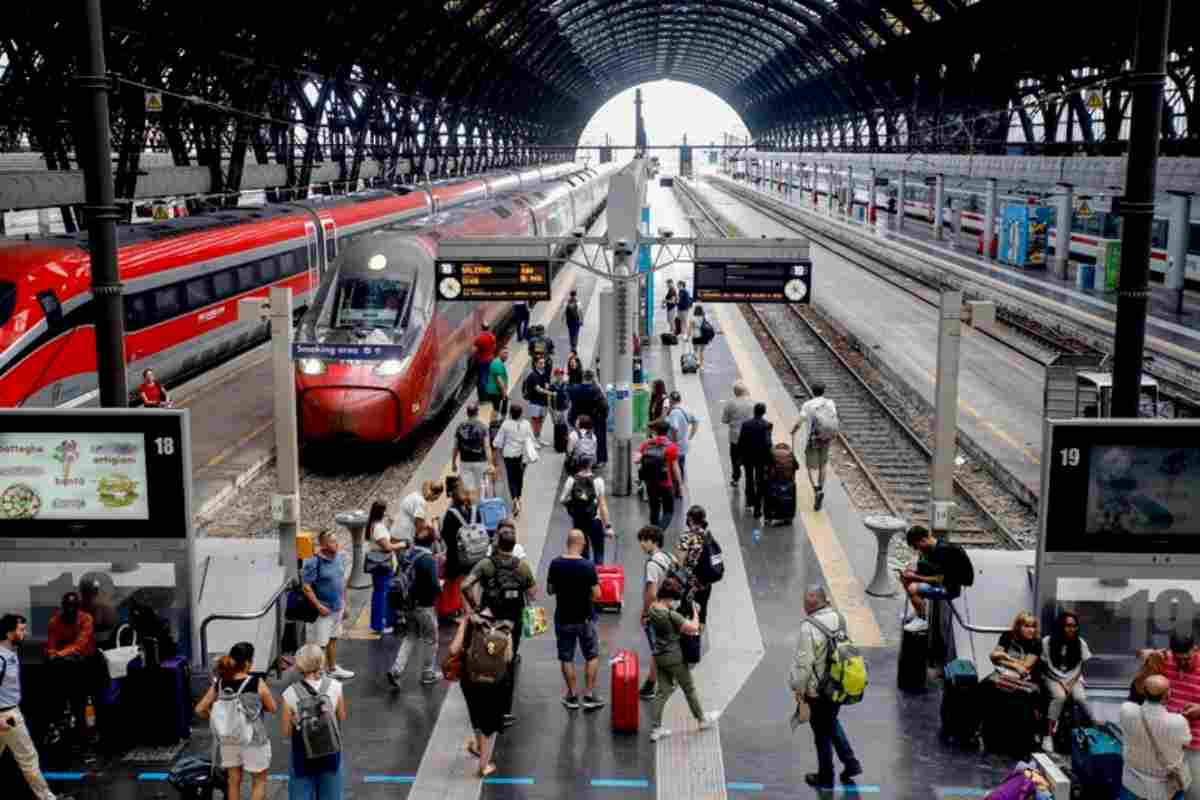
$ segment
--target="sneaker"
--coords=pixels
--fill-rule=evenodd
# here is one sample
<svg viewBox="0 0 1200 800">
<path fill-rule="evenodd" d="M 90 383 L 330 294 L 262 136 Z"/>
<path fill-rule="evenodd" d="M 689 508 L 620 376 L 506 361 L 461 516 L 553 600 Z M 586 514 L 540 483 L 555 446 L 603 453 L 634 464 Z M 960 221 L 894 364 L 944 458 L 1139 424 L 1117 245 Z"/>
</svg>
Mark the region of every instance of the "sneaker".
<svg viewBox="0 0 1200 800">
<path fill-rule="evenodd" d="M 339 680 L 347 680 L 352 678 L 356 675 L 354 672 L 347 670 L 338 665 L 329 673 L 332 678 Z"/>
<path fill-rule="evenodd" d="M 738 478 L 733 478 L 735 479 L 732 479 L 730 485 L 733 487 L 738 487 L 740 482 Z"/>
<path fill-rule="evenodd" d="M 851 781 L 856 777 L 862 774 L 863 770 L 859 762 L 852 762 L 851 764 L 845 765 L 843 770 L 840 774 L 840 779 L 843 783 L 847 783 Z"/>
<path fill-rule="evenodd" d="M 920 633 L 927 632 L 929 628 L 929 624 L 926 619 L 919 617 L 915 617 L 903 626 L 903 630 L 910 633 Z"/>
<path fill-rule="evenodd" d="M 583 709 L 590 711 L 597 710 L 604 707 L 605 701 L 592 695 L 585 695 L 582 700 Z"/>
<path fill-rule="evenodd" d="M 438 683 L 443 677 L 443 673 L 439 671 L 435 671 L 422 677 L 421 682 L 422 685 L 432 685 Z"/>
<path fill-rule="evenodd" d="M 390 635 L 395 633 L 395 626 L 385 628 L 378 632 L 382 635 Z"/>
<path fill-rule="evenodd" d="M 643 699 L 653 699 L 656 694 L 656 684 L 649 681 L 643 683 L 638 695 Z"/>
<path fill-rule="evenodd" d="M 809 773 L 804 776 L 805 783 L 815 788 L 832 789 L 834 783 L 833 776 L 823 776 L 818 773 Z"/>
<path fill-rule="evenodd" d="M 714 726 L 720 715 L 720 711 L 709 711 L 704 715 L 704 719 L 700 721 L 698 726 L 700 730 L 708 730 Z"/>
<path fill-rule="evenodd" d="M 823 490 L 817 490 L 815 496 L 814 510 L 819 511 L 822 506 L 824 494 Z"/>
<path fill-rule="evenodd" d="M 391 686 L 396 689 L 401 689 L 400 674 L 390 669 L 386 672 L 386 677 Z"/>
<path fill-rule="evenodd" d="M 650 733 L 650 738 L 652 742 L 657 742 L 658 740 L 670 735 L 671 731 L 660 726 L 652 729 Z"/>
<path fill-rule="evenodd" d="M 580 708 L 580 703 L 578 698 L 574 695 L 569 694 L 562 698 L 562 702 L 565 707 L 570 710 L 576 710 Z"/>
<path fill-rule="evenodd" d="M 1052 736 L 1047 735 L 1042 738 L 1041 746 L 1044 752 L 1052 755 L 1055 751 Z"/>
</svg>

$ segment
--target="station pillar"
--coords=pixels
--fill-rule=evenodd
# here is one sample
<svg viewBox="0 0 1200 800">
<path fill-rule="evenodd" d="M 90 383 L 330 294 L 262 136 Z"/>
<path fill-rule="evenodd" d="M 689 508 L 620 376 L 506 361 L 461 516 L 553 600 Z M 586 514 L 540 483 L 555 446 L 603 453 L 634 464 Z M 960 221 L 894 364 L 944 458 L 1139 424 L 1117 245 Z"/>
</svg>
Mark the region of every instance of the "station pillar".
<svg viewBox="0 0 1200 800">
<path fill-rule="evenodd" d="M 934 239 L 939 241 L 944 239 L 944 232 L 943 228 L 944 220 L 944 204 L 945 200 L 944 183 L 944 174 L 938 173 L 935 177 L 934 215 L 933 216 L 933 233 Z"/>
<path fill-rule="evenodd" d="M 1066 280 L 1068 276 L 1068 266 L 1070 251 L 1070 238 L 1073 204 L 1073 186 L 1069 183 L 1061 182 L 1056 184 L 1056 228 L 1054 266 L 1053 275 L 1060 280 Z"/>
<path fill-rule="evenodd" d="M 900 170 L 898 178 L 897 201 L 897 216 L 895 222 L 895 231 L 900 233 L 903 229 L 905 201 L 906 183 L 906 171 Z"/>
<path fill-rule="evenodd" d="M 987 178 L 987 184 L 984 221 L 982 232 L 983 250 L 983 257 L 987 260 L 994 260 L 992 244 L 995 240 L 995 218 L 997 210 L 997 182 L 995 178 Z"/>
<path fill-rule="evenodd" d="M 855 187 L 853 166 L 847 165 L 846 190 L 846 199 L 843 208 L 843 213 L 846 218 L 850 220 L 854 220 L 854 195 Z"/>
<path fill-rule="evenodd" d="M 827 203 L 828 214 L 833 217 L 835 206 L 834 202 L 835 196 L 835 166 L 831 163 L 828 168 Z"/>
<path fill-rule="evenodd" d="M 291 351 L 294 320 L 292 290 L 288 287 L 270 289 L 269 312 L 273 367 L 277 492 L 272 505 L 279 535 L 279 562 L 288 577 L 295 577 L 297 566 L 297 536 L 299 507 L 299 466 L 296 397 L 294 386 L 294 367 Z"/>
<path fill-rule="evenodd" d="M 937 355 L 937 369 L 935 395 L 934 450 L 931 481 L 932 493 L 930 515 L 931 529 L 942 534 L 953 526 L 954 491 L 953 482 L 956 453 L 959 357 L 961 340 L 961 323 L 962 291 L 946 290 L 941 293 Z"/>
<path fill-rule="evenodd" d="M 1170 202 L 1167 249 L 1168 253 L 1168 270 L 1164 279 L 1164 287 L 1175 293 L 1177 315 L 1183 313 L 1183 297 L 1187 258 L 1190 245 L 1190 221 L 1192 192 L 1168 191 Z"/>
<path fill-rule="evenodd" d="M 962 230 L 962 208 L 964 201 L 960 198 L 949 198 L 950 211 L 951 215 L 951 227 L 952 235 L 949 243 L 951 248 L 957 248 Z"/>
<path fill-rule="evenodd" d="M 869 171 L 868 186 L 868 196 L 866 214 L 866 220 L 868 227 L 874 229 L 874 219 L 876 216 L 876 194 L 877 172 L 876 168 L 872 167 Z"/>
</svg>

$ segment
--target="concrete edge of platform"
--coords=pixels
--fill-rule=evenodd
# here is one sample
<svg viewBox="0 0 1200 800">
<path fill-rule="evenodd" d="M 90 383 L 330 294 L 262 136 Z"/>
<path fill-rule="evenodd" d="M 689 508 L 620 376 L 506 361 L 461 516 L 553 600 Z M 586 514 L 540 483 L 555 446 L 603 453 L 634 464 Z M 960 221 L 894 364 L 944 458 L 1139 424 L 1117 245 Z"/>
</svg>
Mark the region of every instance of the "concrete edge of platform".
<svg viewBox="0 0 1200 800">
<path fill-rule="evenodd" d="M 208 497 L 199 502 L 193 513 L 193 523 L 203 523 L 211 521 L 219 511 L 235 498 L 241 489 L 258 477 L 260 473 L 275 461 L 274 447 L 270 446 L 267 450 L 240 467 L 240 471 L 228 478 L 224 486 Z M 219 482 L 218 478 L 208 480 Z"/>
</svg>

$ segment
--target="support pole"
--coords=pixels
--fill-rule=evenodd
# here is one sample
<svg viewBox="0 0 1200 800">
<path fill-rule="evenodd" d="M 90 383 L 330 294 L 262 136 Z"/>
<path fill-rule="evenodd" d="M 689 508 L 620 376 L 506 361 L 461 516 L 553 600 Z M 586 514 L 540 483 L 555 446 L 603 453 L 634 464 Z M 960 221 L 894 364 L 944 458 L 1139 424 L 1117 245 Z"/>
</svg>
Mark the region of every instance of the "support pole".
<svg viewBox="0 0 1200 800">
<path fill-rule="evenodd" d="M 896 232 L 902 232 L 903 228 L 905 203 L 906 181 L 907 177 L 906 171 L 901 170 L 898 179 L 897 216 L 895 223 L 895 228 Z"/>
<path fill-rule="evenodd" d="M 876 208 L 876 195 L 877 173 L 877 169 L 873 167 L 869 170 L 868 187 L 868 195 L 866 213 L 866 222 L 869 228 L 874 230 L 874 222 L 877 213 Z"/>
<path fill-rule="evenodd" d="M 995 240 L 995 219 L 997 208 L 997 182 L 995 178 L 988 178 L 985 208 L 985 216 L 983 230 L 983 257 L 987 260 L 993 260 L 992 249 L 992 244 Z"/>
<path fill-rule="evenodd" d="M 961 337 L 961 321 L 962 291 L 944 289 L 941 293 L 937 358 L 935 421 L 935 447 L 931 483 L 932 487 L 931 528 L 936 532 L 943 533 L 952 527 L 953 484 L 956 450 L 959 356 Z"/>
<path fill-rule="evenodd" d="M 846 191 L 846 199 L 843 208 L 843 214 L 849 220 L 854 221 L 854 196 L 855 188 L 853 166 L 847 166 Z"/>
<path fill-rule="evenodd" d="M 957 248 L 962 230 L 962 207 L 964 201 L 960 198 L 955 198 L 951 197 L 948 201 L 949 202 L 951 217 L 951 237 L 948 244 L 952 248 Z"/>
<path fill-rule="evenodd" d="M 96 318 L 95 329 L 98 383 L 101 407 L 126 407 L 129 400 L 125 366 L 123 290 L 118 269 L 116 224 L 120 213 L 115 203 L 111 151 L 107 74 L 100 0 L 85 0 L 85 56 L 75 79 L 83 109 L 78 147 L 81 166 L 84 172 L 86 204 L 84 208 L 88 227 L 91 279 Z"/>
<path fill-rule="evenodd" d="M 1060 280 L 1066 280 L 1068 276 L 1068 267 L 1070 251 L 1070 234 L 1072 221 L 1073 201 L 1073 188 L 1071 183 L 1059 182 L 1056 186 L 1057 191 L 1056 200 L 1056 228 L 1054 266 L 1053 275 Z"/>
<path fill-rule="evenodd" d="M 827 204 L 829 216 L 833 217 L 835 206 L 834 202 L 835 192 L 835 169 L 832 163 L 828 166 L 828 181 Z"/>
<path fill-rule="evenodd" d="M 280 565 L 285 569 L 288 577 L 296 577 L 297 548 L 296 541 L 299 509 L 298 442 L 294 369 L 291 354 L 293 323 L 292 292 L 290 288 L 275 287 L 270 290 L 270 323 L 274 392 L 274 421 L 276 452 L 277 490 L 283 512 L 277 515 Z"/>
<path fill-rule="evenodd" d="M 611 341 L 613 369 L 603 382 L 614 386 L 615 396 L 611 411 L 613 423 L 609 451 L 609 477 L 613 496 L 629 496 L 633 491 L 632 472 L 633 405 L 632 400 L 634 315 L 636 311 L 636 282 L 628 280 L 613 281 L 612 298 L 612 315 L 604 318 L 608 326 L 605 337 Z M 644 161 L 636 159 L 610 179 L 607 209 L 608 237 L 613 246 L 613 277 L 634 275 L 639 236 L 641 213 L 646 197 Z M 761 173 L 766 181 L 771 178 L 773 168 L 760 159 Z"/>
<path fill-rule="evenodd" d="M 944 204 L 945 200 L 944 183 L 944 174 L 938 173 L 935 177 L 935 185 L 933 232 L 934 239 L 940 241 L 944 239 L 944 232 L 943 228 L 944 220 Z"/>
<path fill-rule="evenodd" d="M 1114 346 L 1112 417 L 1138 417 L 1149 287 L 1148 282 L 1152 222 L 1166 65 L 1166 56 L 1171 0 L 1142 0 L 1139 11 L 1134 71 L 1126 81 L 1132 92 L 1131 131 L 1127 161 L 1126 192 L 1118 204 L 1123 223 Z"/>
<path fill-rule="evenodd" d="M 1168 191 L 1170 198 L 1170 210 L 1167 247 L 1169 260 L 1169 265 L 1164 282 L 1165 287 L 1175 293 L 1176 307 L 1176 314 L 1183 314 L 1183 304 L 1184 284 L 1187 256 L 1190 244 L 1190 211 L 1192 199 L 1192 192 Z"/>
</svg>

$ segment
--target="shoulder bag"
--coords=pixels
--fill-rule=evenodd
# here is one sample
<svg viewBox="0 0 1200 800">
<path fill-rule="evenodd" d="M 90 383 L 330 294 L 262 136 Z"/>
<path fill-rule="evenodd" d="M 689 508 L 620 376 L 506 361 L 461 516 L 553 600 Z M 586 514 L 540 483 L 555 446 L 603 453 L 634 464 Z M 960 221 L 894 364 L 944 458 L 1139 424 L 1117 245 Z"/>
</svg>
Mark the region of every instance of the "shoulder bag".
<svg viewBox="0 0 1200 800">
<path fill-rule="evenodd" d="M 1168 763 L 1145 718 L 1143 706 L 1143 711 L 1139 715 L 1144 729 L 1161 767 L 1167 771 L 1167 778 L 1169 793 L 1174 796 L 1185 791 L 1190 787 L 1192 779 L 1189 769 L 1182 759 L 1174 765 Z"/>
<path fill-rule="evenodd" d="M 109 676 L 112 680 L 126 677 L 129 663 L 139 655 L 137 632 L 127 624 L 123 624 L 117 629 L 114 640 L 116 646 L 111 649 L 102 651 L 107 665 Z M 120 642 L 122 632 L 129 629 L 132 638 L 131 645 L 121 646 Z"/>
</svg>

